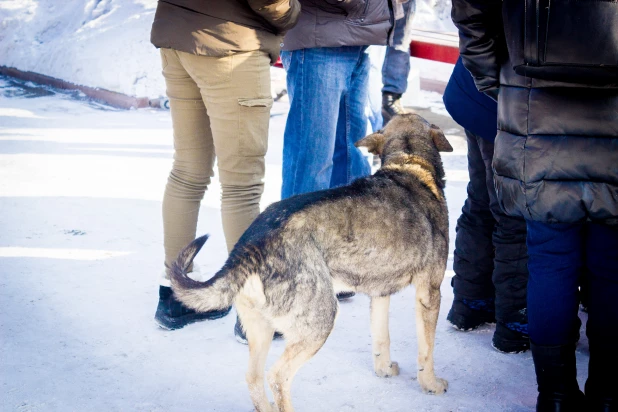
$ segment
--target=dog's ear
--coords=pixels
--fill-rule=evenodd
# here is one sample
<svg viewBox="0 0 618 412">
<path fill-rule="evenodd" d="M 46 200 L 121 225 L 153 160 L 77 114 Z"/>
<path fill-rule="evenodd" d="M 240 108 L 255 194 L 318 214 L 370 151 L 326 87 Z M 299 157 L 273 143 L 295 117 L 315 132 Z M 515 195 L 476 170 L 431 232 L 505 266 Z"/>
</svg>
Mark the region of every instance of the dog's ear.
<svg viewBox="0 0 618 412">
<path fill-rule="evenodd" d="M 356 147 L 366 147 L 370 153 L 377 155 L 381 155 L 384 146 L 385 140 L 385 135 L 379 132 L 376 132 L 365 137 L 354 143 Z"/>
<path fill-rule="evenodd" d="M 450 144 L 443 133 L 437 125 L 431 124 L 429 132 L 431 136 L 433 141 L 439 152 L 451 152 L 454 150 Z"/>
</svg>

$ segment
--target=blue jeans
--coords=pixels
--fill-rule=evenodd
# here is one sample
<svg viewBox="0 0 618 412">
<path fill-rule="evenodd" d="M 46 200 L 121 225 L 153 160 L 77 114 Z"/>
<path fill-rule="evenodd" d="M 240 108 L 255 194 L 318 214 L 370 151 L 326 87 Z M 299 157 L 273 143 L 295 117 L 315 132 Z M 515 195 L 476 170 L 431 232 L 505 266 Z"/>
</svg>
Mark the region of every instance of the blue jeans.
<svg viewBox="0 0 618 412">
<path fill-rule="evenodd" d="M 575 332 L 580 324 L 577 320 L 579 299 L 578 288 L 583 271 L 587 274 L 589 300 L 587 330 L 592 356 L 593 348 L 598 352 L 615 351 L 618 335 L 618 227 L 595 223 L 575 224 L 547 224 L 527 220 L 527 239 L 529 259 L 528 304 L 529 333 L 532 341 L 537 345 L 552 346 L 573 343 Z"/>
<path fill-rule="evenodd" d="M 369 162 L 353 144 L 366 135 L 367 118 L 366 114 L 369 61 L 365 46 L 346 46 L 342 47 L 302 49 L 280 54 L 287 73 L 287 86 L 290 102 L 290 107 L 284 135 L 282 185 L 281 199 L 295 195 L 350 184 L 354 179 L 371 174 Z"/>
<path fill-rule="evenodd" d="M 382 68 L 382 79 L 383 85 L 382 92 L 386 92 L 398 94 L 403 94 L 407 89 L 407 81 L 410 70 L 410 45 L 412 37 L 412 23 L 416 8 L 416 0 L 411 0 L 402 4 L 404 11 L 404 17 L 396 21 L 395 30 L 393 36 L 393 46 L 387 47 L 386 53 Z"/>
</svg>

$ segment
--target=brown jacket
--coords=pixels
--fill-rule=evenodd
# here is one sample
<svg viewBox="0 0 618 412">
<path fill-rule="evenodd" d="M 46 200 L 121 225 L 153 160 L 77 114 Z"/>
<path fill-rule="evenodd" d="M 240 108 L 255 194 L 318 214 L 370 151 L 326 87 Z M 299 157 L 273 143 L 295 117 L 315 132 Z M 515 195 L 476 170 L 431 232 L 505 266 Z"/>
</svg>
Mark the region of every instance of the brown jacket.
<svg viewBox="0 0 618 412">
<path fill-rule="evenodd" d="M 268 53 L 274 63 L 279 55 L 282 38 L 286 31 L 293 27 L 300 12 L 299 0 L 159 0 L 151 32 L 151 41 L 157 48 L 169 48 L 193 54 L 211 56 L 224 56 L 239 52 L 262 50 Z"/>
</svg>

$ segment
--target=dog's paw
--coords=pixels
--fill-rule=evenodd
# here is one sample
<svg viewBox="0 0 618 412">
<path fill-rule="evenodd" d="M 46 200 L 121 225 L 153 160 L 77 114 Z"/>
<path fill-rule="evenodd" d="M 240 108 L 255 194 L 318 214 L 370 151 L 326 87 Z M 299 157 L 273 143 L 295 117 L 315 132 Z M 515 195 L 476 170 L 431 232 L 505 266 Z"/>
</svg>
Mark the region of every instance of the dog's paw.
<svg viewBox="0 0 618 412">
<path fill-rule="evenodd" d="M 431 379 L 424 378 L 422 375 L 422 372 L 419 372 L 418 379 L 423 393 L 428 394 L 440 395 L 446 393 L 448 386 L 448 382 L 445 380 L 440 378 L 434 377 Z"/>
<path fill-rule="evenodd" d="M 254 409 L 255 412 L 279 412 L 279 410 L 275 403 L 273 402 L 269 405 L 268 409 L 263 410 L 263 411 L 259 409 Z"/>
<path fill-rule="evenodd" d="M 393 361 L 389 365 L 383 366 L 378 366 L 376 365 L 374 369 L 377 376 L 382 377 L 388 377 L 395 376 L 399 375 L 399 368 L 398 363 Z"/>
</svg>

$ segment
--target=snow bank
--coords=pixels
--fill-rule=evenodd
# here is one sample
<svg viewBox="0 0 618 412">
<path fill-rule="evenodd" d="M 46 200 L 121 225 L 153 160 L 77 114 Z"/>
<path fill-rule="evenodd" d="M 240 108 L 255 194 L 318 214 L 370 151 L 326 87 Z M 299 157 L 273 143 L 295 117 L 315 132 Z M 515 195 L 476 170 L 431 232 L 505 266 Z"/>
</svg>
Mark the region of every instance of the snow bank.
<svg viewBox="0 0 618 412">
<path fill-rule="evenodd" d="M 416 11 L 413 24 L 416 29 L 441 32 L 458 32 L 450 17 L 452 4 L 450 0 L 417 0 Z"/>
<path fill-rule="evenodd" d="M 155 97 L 164 93 L 164 83 L 160 71 L 160 62 L 157 50 L 150 44 L 149 35 L 157 0 L 72 0 L 59 2 L 54 0 L 13 0 L 0 2 L 0 64 L 26 71 L 31 71 L 92 87 L 100 87 L 129 95 Z"/>
<path fill-rule="evenodd" d="M 150 31 L 157 0 L 67 0 L 60 2 L 56 0 L 0 0 L 0 65 L 12 67 L 25 71 L 31 71 L 91 87 L 99 87 L 129 95 L 153 98 L 165 94 L 165 87 L 161 72 L 158 52 L 150 43 Z M 440 31 L 455 31 L 450 19 L 451 0 L 418 0 L 415 21 L 415 28 Z"/>
</svg>

